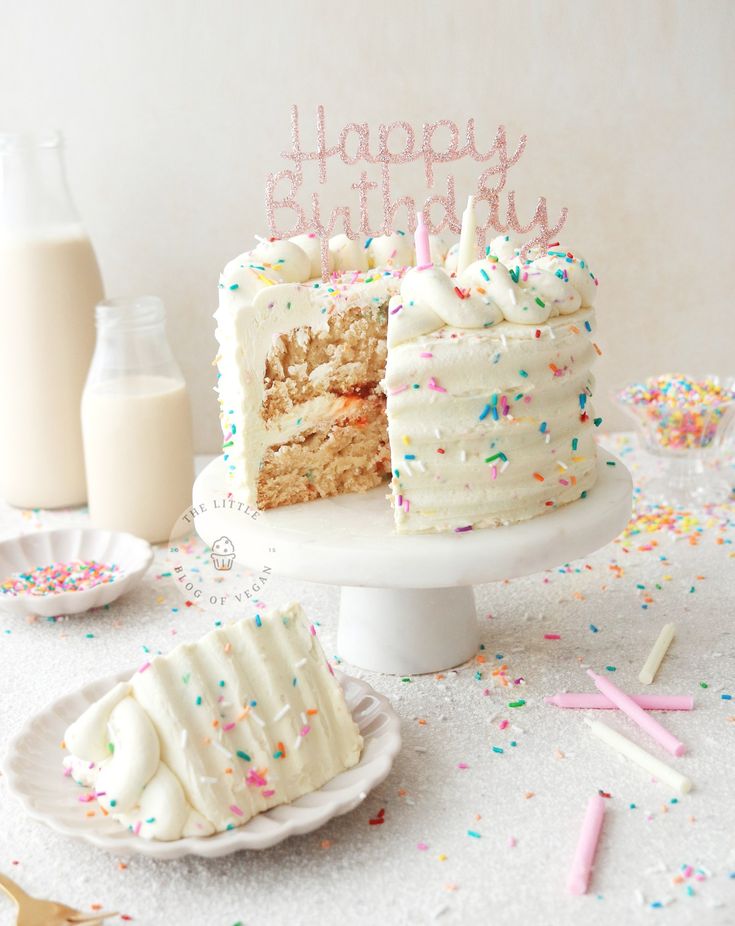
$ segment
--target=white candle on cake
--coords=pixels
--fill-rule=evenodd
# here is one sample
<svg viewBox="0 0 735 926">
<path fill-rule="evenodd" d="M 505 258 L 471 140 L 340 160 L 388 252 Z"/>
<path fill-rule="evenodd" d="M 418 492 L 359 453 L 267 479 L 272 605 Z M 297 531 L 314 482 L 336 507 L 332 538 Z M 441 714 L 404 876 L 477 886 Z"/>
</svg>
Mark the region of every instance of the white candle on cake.
<svg viewBox="0 0 735 926">
<path fill-rule="evenodd" d="M 457 275 L 461 274 L 466 268 L 476 260 L 476 233 L 477 225 L 474 204 L 474 198 L 470 194 L 467 201 L 467 205 L 463 213 L 457 261 Z"/>
</svg>

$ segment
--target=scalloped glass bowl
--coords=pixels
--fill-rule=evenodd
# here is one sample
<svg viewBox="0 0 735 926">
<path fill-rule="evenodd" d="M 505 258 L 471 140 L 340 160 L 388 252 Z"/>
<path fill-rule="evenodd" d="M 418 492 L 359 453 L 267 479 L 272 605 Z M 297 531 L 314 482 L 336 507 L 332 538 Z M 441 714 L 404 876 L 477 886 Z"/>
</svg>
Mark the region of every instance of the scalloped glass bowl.
<svg viewBox="0 0 735 926">
<path fill-rule="evenodd" d="M 730 497 L 734 485 L 722 474 L 722 464 L 727 455 L 735 417 L 735 377 L 721 377 L 714 374 L 691 375 L 663 374 L 616 387 L 612 391 L 613 398 L 636 424 L 642 445 L 651 458 L 653 474 L 646 483 L 645 494 L 648 501 L 680 507 L 699 507 L 723 502 Z"/>
</svg>

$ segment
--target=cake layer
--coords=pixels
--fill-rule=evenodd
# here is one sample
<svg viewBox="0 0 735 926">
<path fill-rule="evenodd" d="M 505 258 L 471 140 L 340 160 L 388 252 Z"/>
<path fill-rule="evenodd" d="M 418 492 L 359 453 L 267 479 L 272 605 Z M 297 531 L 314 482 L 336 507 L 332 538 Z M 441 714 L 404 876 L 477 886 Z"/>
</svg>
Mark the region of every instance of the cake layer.
<svg viewBox="0 0 735 926">
<path fill-rule="evenodd" d="M 376 414 L 384 415 L 385 405 L 385 395 L 378 391 L 365 397 L 355 395 L 338 395 L 328 394 L 319 396 L 296 405 L 287 413 L 268 421 L 265 436 L 268 442 L 266 450 L 297 439 L 300 434 L 307 434 L 317 430 L 328 429 L 330 425 L 336 422 L 342 423 L 354 419 L 362 419 L 362 423 Z"/>
<path fill-rule="evenodd" d="M 349 713 L 340 688 L 299 605 L 291 605 L 285 610 L 241 621 L 212 631 L 195 643 L 181 644 L 166 656 L 157 657 L 91 707 L 67 731 L 65 740 L 74 757 L 65 761 L 82 784 L 93 785 L 102 808 L 145 838 L 174 839 L 184 835 L 204 835 L 242 825 L 255 814 L 313 791 L 359 760 L 363 740 Z"/>
<path fill-rule="evenodd" d="M 385 401 L 381 396 L 364 400 L 354 399 L 350 416 L 326 424 L 321 428 L 300 433 L 290 441 L 268 448 L 263 457 L 257 485 L 257 506 L 264 509 L 351 492 L 366 491 L 382 482 L 390 470 L 390 453 L 387 440 L 387 423 L 385 415 Z"/>
<path fill-rule="evenodd" d="M 347 310 L 328 315 L 325 327 L 315 329 L 310 326 L 296 327 L 275 337 L 265 362 L 264 381 L 263 416 L 266 421 L 291 411 L 294 405 L 325 394 L 365 396 L 376 391 L 385 370 L 387 314 L 385 306 L 353 306 Z"/>
</svg>

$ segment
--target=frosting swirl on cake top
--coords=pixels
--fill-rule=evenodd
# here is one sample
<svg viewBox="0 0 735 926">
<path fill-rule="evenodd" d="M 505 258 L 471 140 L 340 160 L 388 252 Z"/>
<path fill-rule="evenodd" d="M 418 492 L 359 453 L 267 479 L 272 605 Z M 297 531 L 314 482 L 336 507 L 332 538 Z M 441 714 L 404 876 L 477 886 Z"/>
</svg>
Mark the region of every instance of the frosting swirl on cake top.
<svg viewBox="0 0 735 926">
<path fill-rule="evenodd" d="M 445 325 L 469 329 L 486 328 L 504 320 L 515 324 L 534 325 L 544 324 L 551 317 L 571 314 L 582 308 L 591 306 L 597 281 L 585 260 L 569 252 L 553 248 L 546 252 L 533 254 L 524 260 L 520 255 L 520 243 L 511 241 L 511 236 L 500 236 L 491 243 L 486 258 L 476 261 L 457 277 L 450 277 L 448 270 L 437 267 L 410 269 L 403 279 L 399 295 L 392 297 L 389 308 L 388 346 L 393 346 L 439 329 Z M 447 260 L 451 264 L 453 256 L 450 250 Z"/>
<path fill-rule="evenodd" d="M 470 329 L 488 327 L 504 320 L 518 324 L 538 325 L 557 315 L 568 315 L 593 304 L 597 281 L 585 259 L 558 246 L 542 251 L 531 251 L 526 259 L 521 257 L 522 242 L 518 236 L 502 235 L 493 239 L 484 258 L 473 263 L 456 277 L 456 248 L 447 249 L 446 244 L 439 236 L 431 236 L 432 256 L 436 262 L 431 268 L 416 268 L 412 237 L 402 231 L 388 235 L 365 240 L 351 240 L 343 234 L 334 236 L 329 240 L 329 265 L 332 272 L 340 275 L 350 272 L 363 273 L 374 268 L 406 268 L 399 296 L 394 296 L 390 304 L 389 346 L 435 330 L 446 324 Z M 220 289 L 231 292 L 239 303 L 245 297 L 252 298 L 265 287 L 284 283 L 303 284 L 319 277 L 319 240 L 316 236 L 301 235 L 289 240 L 261 240 L 257 247 L 237 257 L 227 265 L 220 281 Z"/>
</svg>

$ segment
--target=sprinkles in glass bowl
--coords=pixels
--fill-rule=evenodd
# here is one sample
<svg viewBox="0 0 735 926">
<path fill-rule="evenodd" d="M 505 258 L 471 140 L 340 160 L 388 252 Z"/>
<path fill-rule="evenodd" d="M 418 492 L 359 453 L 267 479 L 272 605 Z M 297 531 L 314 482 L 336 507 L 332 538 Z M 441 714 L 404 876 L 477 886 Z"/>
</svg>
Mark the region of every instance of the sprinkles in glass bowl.
<svg viewBox="0 0 735 926">
<path fill-rule="evenodd" d="M 649 443 L 669 452 L 704 450 L 720 441 L 727 414 L 735 408 L 735 381 L 711 375 L 698 377 L 676 374 L 666 374 L 649 378 L 642 382 L 628 384 L 615 392 L 617 401 L 638 420 Z"/>
</svg>

